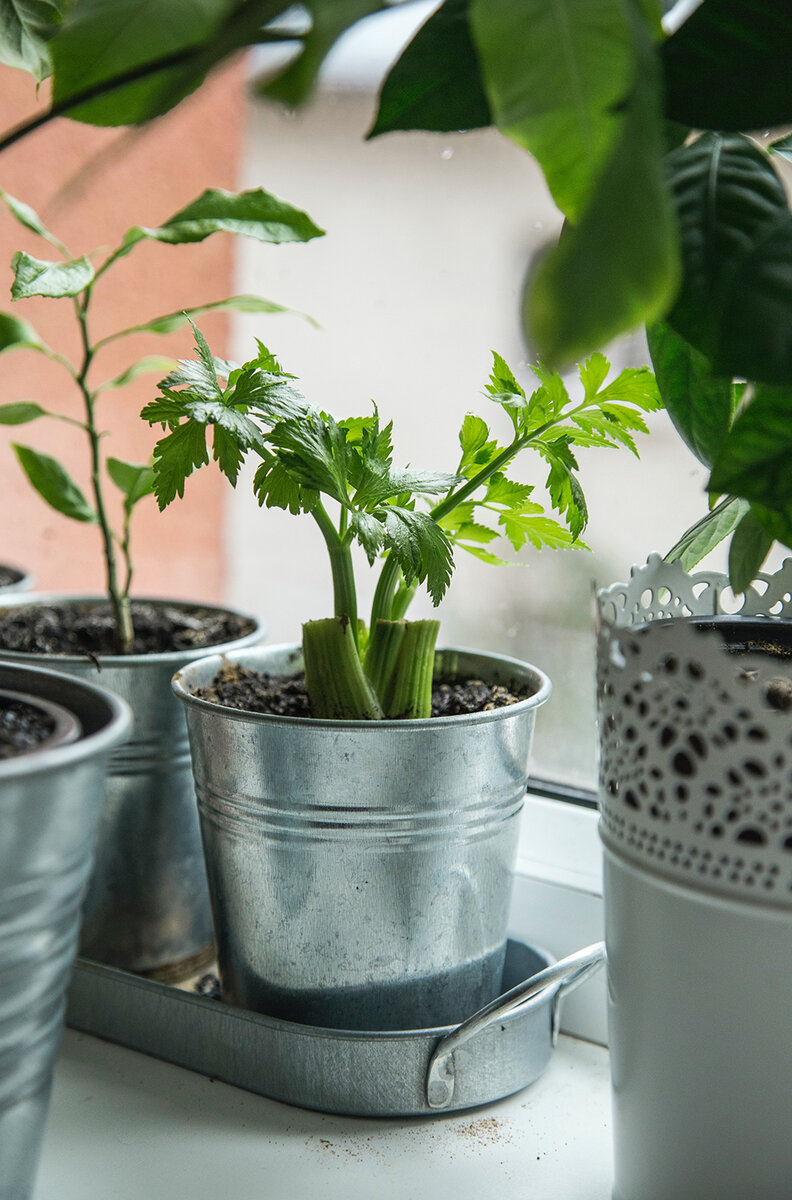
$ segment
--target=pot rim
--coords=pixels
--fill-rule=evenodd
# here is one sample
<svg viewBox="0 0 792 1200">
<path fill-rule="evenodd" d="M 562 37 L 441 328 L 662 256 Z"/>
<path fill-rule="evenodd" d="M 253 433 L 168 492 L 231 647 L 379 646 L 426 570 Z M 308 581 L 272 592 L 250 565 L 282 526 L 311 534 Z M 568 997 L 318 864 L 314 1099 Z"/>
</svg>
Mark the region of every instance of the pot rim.
<svg viewBox="0 0 792 1200">
<path fill-rule="evenodd" d="M 44 739 L 28 748 L 10 756 L 11 759 L 40 753 L 46 749 L 69 743 L 80 738 L 82 731 L 81 722 L 73 711 L 49 698 L 0 686 L 0 705 L 4 702 L 20 703 L 49 716 L 54 722 L 54 729 Z"/>
<path fill-rule="evenodd" d="M 199 609 L 238 616 L 252 622 L 254 627 L 250 632 L 234 639 L 198 648 L 125 655 L 111 654 L 55 654 L 48 652 L 18 651 L 0 649 L 0 658 L 9 662 L 33 665 L 42 662 L 54 662 L 68 666 L 95 663 L 102 668 L 107 667 L 132 669 L 142 664 L 172 665 L 174 669 L 193 660 L 229 650 L 234 652 L 258 641 L 266 634 L 266 626 L 259 618 L 225 605 L 162 597 L 134 596 L 132 602 L 189 609 Z M 31 605 L 82 603 L 107 603 L 107 596 L 94 593 L 76 593 L 42 592 L 6 595 L 0 590 L 0 615 L 5 607 L 20 607 Z"/>
<path fill-rule="evenodd" d="M 9 583 L 0 586 L 0 598 L 7 595 L 11 596 L 18 591 L 32 588 L 34 583 L 34 576 L 29 572 L 11 563 L 0 561 L 0 567 L 5 570 L 14 573 L 16 577 Z"/>
<path fill-rule="evenodd" d="M 10 682 L 12 689 L 29 693 L 34 700 L 39 698 L 37 691 L 29 692 L 31 686 L 41 689 L 43 699 L 54 698 L 54 703 L 81 719 L 63 695 L 64 689 L 77 692 L 87 701 L 100 700 L 107 708 L 107 718 L 99 729 L 93 732 L 83 732 L 76 740 L 66 744 L 42 748 L 34 754 L 23 754 L 0 762 L 0 783 L 35 773 L 42 773 L 80 764 L 86 760 L 110 751 L 128 736 L 132 727 L 132 714 L 129 704 L 106 687 L 54 671 L 17 662 L 1 661 L 0 668 L 3 689 L 8 687 L 8 672 L 17 677 Z"/>
<path fill-rule="evenodd" d="M 415 719 L 388 719 L 368 721 L 286 716 L 276 714 L 258 713 L 222 705 L 195 696 L 185 685 L 185 678 L 197 664 L 190 664 L 183 670 L 177 671 L 171 682 L 172 690 L 182 702 L 199 710 L 221 714 L 231 720 L 249 721 L 316 730 L 374 731 L 379 730 L 410 731 L 464 724 L 483 724 L 518 716 L 543 704 L 552 692 L 552 681 L 543 671 L 532 664 L 512 657 L 467 647 L 445 646 L 438 648 L 438 653 L 456 653 L 481 657 L 532 675 L 538 687 L 534 694 L 521 701 L 483 712 Z M 224 652 L 203 656 L 200 666 L 206 670 L 215 670 L 231 661 L 244 663 L 236 652 L 231 660 Z M 296 642 L 247 648 L 245 654 L 252 653 L 301 652 L 301 647 Z"/>
</svg>

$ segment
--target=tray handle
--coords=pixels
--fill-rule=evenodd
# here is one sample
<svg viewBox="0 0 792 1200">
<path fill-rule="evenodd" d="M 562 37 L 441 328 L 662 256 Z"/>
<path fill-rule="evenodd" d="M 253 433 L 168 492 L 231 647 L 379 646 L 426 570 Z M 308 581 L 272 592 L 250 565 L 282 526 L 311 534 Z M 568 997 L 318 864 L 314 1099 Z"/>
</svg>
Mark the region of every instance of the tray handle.
<svg viewBox="0 0 792 1200">
<path fill-rule="evenodd" d="M 447 1108 L 454 1095 L 455 1075 L 454 1052 L 484 1030 L 545 990 L 554 989 L 551 1020 L 551 1033 L 554 1045 L 558 1034 L 558 1012 L 561 998 L 576 988 L 605 964 L 605 944 L 599 942 L 566 957 L 541 971 L 488 1004 L 439 1041 L 429 1061 L 425 1084 L 426 1102 L 432 1110 Z"/>
</svg>

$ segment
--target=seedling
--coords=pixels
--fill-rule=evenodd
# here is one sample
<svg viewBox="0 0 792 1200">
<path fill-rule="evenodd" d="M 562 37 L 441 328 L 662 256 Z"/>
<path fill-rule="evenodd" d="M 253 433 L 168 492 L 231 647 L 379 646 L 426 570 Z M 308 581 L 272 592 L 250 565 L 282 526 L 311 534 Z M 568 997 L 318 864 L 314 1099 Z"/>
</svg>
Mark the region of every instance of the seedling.
<svg viewBox="0 0 792 1200">
<path fill-rule="evenodd" d="M 95 524 L 100 531 L 108 599 L 114 617 L 117 653 L 130 653 L 134 639 L 129 596 L 134 571 L 129 538 L 134 507 L 154 489 L 155 477 L 151 467 L 106 455 L 103 450 L 104 432 L 100 427 L 98 408 L 104 393 L 117 391 L 145 372 L 159 372 L 172 366 L 174 360 L 151 356 L 139 358 L 114 377 L 96 383 L 96 358 L 106 345 L 138 333 L 166 334 L 181 327 L 191 315 L 227 309 L 249 312 L 281 312 L 283 307 L 256 296 L 238 295 L 162 315 L 94 340 L 90 323 L 97 285 L 114 264 L 146 239 L 171 244 L 202 241 L 213 233 L 227 231 L 267 242 L 307 241 L 322 233 L 305 214 L 260 189 L 238 194 L 210 189 L 157 228 L 131 227 L 116 249 L 75 257 L 58 237 L 49 231 L 31 207 L 0 190 L 0 196 L 19 223 L 54 247 L 62 257 L 61 261 L 40 260 L 21 250 L 13 258 L 14 281 L 10 294 L 15 301 L 37 296 L 70 300 L 80 335 L 81 355 L 76 363 L 45 343 L 30 323 L 0 312 L 0 350 L 23 349 L 42 354 L 61 365 L 70 377 L 82 402 L 80 418 L 54 413 L 32 401 L 0 405 L 0 425 L 22 425 L 45 416 L 77 426 L 85 432 L 90 458 L 90 501 L 58 460 L 19 443 L 12 446 L 32 486 L 53 509 L 74 520 Z M 114 529 L 109 518 L 105 479 L 109 478 L 124 497 L 121 529 Z M 118 562 L 119 552 L 123 561 L 123 577 Z"/>
<path fill-rule="evenodd" d="M 329 551 L 334 593 L 334 617 L 304 624 L 303 647 L 308 695 L 314 717 L 370 719 L 430 716 L 434 651 L 439 622 L 403 619 L 418 585 L 424 583 L 435 605 L 442 599 L 451 578 L 455 547 L 490 563 L 503 562 L 489 547 L 504 535 L 517 551 L 524 546 L 562 548 L 579 544 L 588 516 L 573 447 L 626 447 L 637 453 L 633 434 L 647 431 L 643 414 L 660 407 L 654 377 L 648 369 L 626 369 L 608 384 L 609 363 L 597 352 L 579 368 L 584 398 L 573 401 L 558 374 L 534 367 L 540 385 L 528 396 L 504 360 L 496 353 L 486 393 L 508 419 L 509 439 L 500 445 L 481 416 L 466 414 L 459 435 L 461 456 L 453 474 L 393 468 L 391 422 L 383 426 L 376 406 L 370 415 L 338 420 L 306 400 L 269 350 L 259 342 L 257 357 L 238 368 L 215 358 L 196 327 L 197 360 L 183 362 L 159 384 L 160 396 L 142 410 L 144 419 L 169 430 L 153 449 L 154 490 L 161 510 L 183 493 L 187 477 L 210 460 L 206 434 L 212 428 L 212 456 L 233 486 L 248 453 L 260 459 L 253 486 L 260 504 L 314 517 Z M 523 449 L 534 449 L 550 468 L 546 483 L 551 506 L 561 521 L 548 514 L 530 486 L 510 480 L 505 473 Z M 351 546 L 360 543 L 371 565 L 382 561 L 368 628 L 359 621 Z"/>
</svg>

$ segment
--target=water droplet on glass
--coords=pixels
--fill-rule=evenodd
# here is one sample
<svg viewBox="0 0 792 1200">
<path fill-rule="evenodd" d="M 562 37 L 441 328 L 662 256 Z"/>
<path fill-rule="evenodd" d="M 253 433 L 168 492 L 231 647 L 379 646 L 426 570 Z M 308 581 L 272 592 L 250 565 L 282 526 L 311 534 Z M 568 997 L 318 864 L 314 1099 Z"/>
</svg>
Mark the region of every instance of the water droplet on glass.
<svg viewBox="0 0 792 1200">
<path fill-rule="evenodd" d="M 448 160 L 453 157 L 454 152 L 451 147 L 445 147 L 441 152 L 441 159 Z"/>
</svg>

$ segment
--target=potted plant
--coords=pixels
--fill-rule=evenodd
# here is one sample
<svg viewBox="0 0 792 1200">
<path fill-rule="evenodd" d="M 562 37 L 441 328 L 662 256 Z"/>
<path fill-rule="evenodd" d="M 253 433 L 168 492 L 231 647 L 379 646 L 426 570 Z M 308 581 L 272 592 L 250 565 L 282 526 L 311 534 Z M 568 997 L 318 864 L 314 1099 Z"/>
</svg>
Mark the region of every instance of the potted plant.
<svg viewBox="0 0 792 1200">
<path fill-rule="evenodd" d="M 31 1193 L 47 1109 L 53 1065 L 63 1023 L 66 987 L 77 946 L 81 903 L 90 871 L 95 835 L 103 800 L 105 767 L 112 751 L 130 731 L 130 713 L 124 702 L 103 688 L 48 671 L 6 663 L 0 664 L 0 975 L 1 1040 L 0 1045 L 0 1154 L 3 1196 L 26 1200 Z"/>
<path fill-rule="evenodd" d="M 460 431 L 461 458 L 453 475 L 393 467 L 392 426 L 373 414 L 339 421 L 307 402 L 267 348 L 237 371 L 217 361 L 197 329 L 198 358 L 164 380 L 143 417 L 168 429 L 153 451 L 154 488 L 162 508 L 183 493 L 186 479 L 207 460 L 206 435 L 211 427 L 219 466 L 235 484 L 242 459 L 250 452 L 260 460 L 253 485 L 261 504 L 313 516 L 329 549 L 335 615 L 303 625 L 302 645 L 211 657 L 177 673 L 174 690 L 186 704 L 224 994 L 235 1003 L 309 1023 L 363 1028 L 402 1028 L 457 1021 L 493 997 L 502 963 L 518 815 L 522 805 L 535 708 L 549 695 L 549 681 L 533 666 L 465 650 L 435 650 L 438 622 L 405 620 L 410 600 L 421 581 L 438 604 L 450 580 L 454 547 L 497 563 L 489 544 L 505 533 L 514 547 L 577 544 L 587 517 L 573 446 L 629 446 L 658 397 L 649 370 L 627 370 L 608 383 L 608 362 L 597 354 L 580 368 L 583 398 L 572 401 L 559 375 L 536 368 L 540 386 L 529 397 L 498 354 L 486 392 L 508 417 L 511 438 L 501 446 L 482 418 L 468 413 Z M 508 479 L 506 470 L 525 447 L 536 450 L 549 466 L 547 490 L 562 523 L 545 513 L 531 486 Z M 367 629 L 360 620 L 351 551 L 354 542 L 382 566 Z M 218 457 L 230 436 L 238 453 Z"/>
<path fill-rule="evenodd" d="M 59 514 L 97 527 L 105 566 L 107 597 L 43 596 L 4 603 L 0 617 L 0 652 L 15 663 L 41 664 L 87 679 L 99 679 L 129 701 L 135 715 L 134 739 L 112 757 L 97 849 L 95 873 L 86 899 L 82 949 L 86 955 L 133 971 L 166 973 L 187 971 L 211 957 L 211 923 L 182 712 L 169 691 L 172 671 L 211 648 L 226 649 L 258 641 L 263 631 L 254 619 L 208 605 L 130 599 L 133 570 L 131 530 L 134 507 L 152 492 L 154 477 L 151 467 L 109 456 L 100 409 L 103 399 L 142 373 L 173 365 L 169 359 L 145 357 L 104 382 L 97 373 L 103 347 L 136 332 L 165 333 L 186 322 L 186 313 L 169 313 L 96 338 L 90 322 L 104 278 L 116 263 L 146 239 L 171 244 L 199 241 L 224 230 L 270 242 L 307 241 L 320 232 L 306 215 L 260 189 L 238 194 L 208 190 L 157 228 L 133 227 L 111 251 L 75 257 L 29 206 L 5 193 L 3 199 L 14 218 L 59 251 L 59 261 L 38 259 L 22 250 L 14 256 L 12 298 L 49 297 L 73 304 L 82 352 L 76 363 L 45 343 L 29 322 L 6 314 L 2 319 L 3 350 L 22 349 L 49 357 L 62 365 L 83 407 L 73 416 L 57 416 L 33 400 L 0 405 L 0 423 L 16 426 L 47 418 L 68 421 L 83 429 L 90 460 L 90 499 L 59 462 L 28 445 L 14 444 L 15 453 L 32 486 Z M 234 296 L 188 309 L 191 313 L 216 309 L 277 312 L 278 306 L 254 296 Z M 122 506 L 121 528 L 111 525 L 109 488 L 120 490 Z"/>
</svg>

